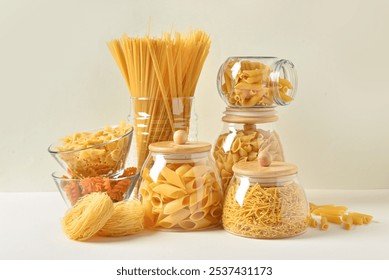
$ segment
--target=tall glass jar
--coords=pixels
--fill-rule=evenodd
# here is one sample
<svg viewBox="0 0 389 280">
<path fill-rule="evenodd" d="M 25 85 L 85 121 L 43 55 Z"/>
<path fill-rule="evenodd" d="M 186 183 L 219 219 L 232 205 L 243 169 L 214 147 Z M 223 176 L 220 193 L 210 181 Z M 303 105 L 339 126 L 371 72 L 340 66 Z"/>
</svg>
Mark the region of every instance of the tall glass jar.
<svg viewBox="0 0 389 280">
<path fill-rule="evenodd" d="M 293 99 L 297 89 L 297 76 L 294 65 L 291 61 L 274 57 L 249 57 L 239 56 L 237 57 L 229 57 L 221 66 L 218 73 L 217 83 L 219 94 L 229 107 L 274 107 L 278 105 L 288 105 Z"/>
<path fill-rule="evenodd" d="M 225 191 L 233 175 L 232 166 L 239 161 L 253 161 L 257 159 L 260 152 L 268 152 L 271 156 L 273 160 L 280 161 L 284 161 L 284 155 L 282 145 L 278 134 L 275 129 L 275 123 L 278 119 L 275 108 L 227 108 L 222 118 L 223 122 L 223 127 L 221 132 L 216 141 L 214 148 L 213 153 L 217 166 L 218 171 L 222 181 L 223 190 Z"/>
<path fill-rule="evenodd" d="M 139 168 L 140 170 L 149 152 L 148 147 L 151 143 L 163 141 L 172 141 L 174 132 L 178 130 L 184 130 L 189 134 L 189 138 L 192 142 L 197 140 L 197 115 L 195 111 L 195 104 L 194 97 L 176 97 L 165 100 L 161 98 L 157 99 L 144 97 L 131 97 L 130 113 L 128 118 L 130 123 L 134 125 L 135 131 L 135 137 L 133 137 L 132 150 L 130 153 L 130 161 Z"/>
<path fill-rule="evenodd" d="M 174 142 L 168 141 L 149 144 L 150 153 L 146 160 L 141 172 L 141 179 L 138 196 L 145 210 L 145 227 L 158 230 L 187 231 L 199 230 L 217 226 L 221 224 L 221 220 L 223 197 L 220 180 L 214 162 L 210 153 L 211 144 L 204 142 L 187 142 L 187 135 L 185 131 L 179 130 L 174 133 Z"/>
<path fill-rule="evenodd" d="M 254 161 L 250 162 L 240 162 L 233 166 L 234 176 L 228 188 L 224 202 L 223 213 L 223 226 L 225 230 L 236 235 L 246 237 L 268 239 L 289 237 L 301 234 L 305 232 L 308 226 L 310 218 L 309 206 L 303 189 L 299 183 L 297 177 L 297 168 L 295 165 L 283 162 L 273 162 L 268 166 L 262 166 L 259 161 Z"/>
</svg>

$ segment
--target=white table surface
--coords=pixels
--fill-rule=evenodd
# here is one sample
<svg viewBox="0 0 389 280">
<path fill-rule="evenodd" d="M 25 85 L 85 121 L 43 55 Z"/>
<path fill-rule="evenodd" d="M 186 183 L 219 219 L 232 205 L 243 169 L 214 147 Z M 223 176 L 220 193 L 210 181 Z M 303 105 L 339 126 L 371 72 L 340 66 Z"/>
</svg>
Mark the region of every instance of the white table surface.
<svg viewBox="0 0 389 280">
<path fill-rule="evenodd" d="M 87 242 L 80 242 L 69 240 L 63 233 L 60 225 L 60 221 L 66 211 L 66 207 L 59 194 L 55 192 L 15 193 L 0 193 L 0 259 L 53 259 L 57 260 L 64 259 L 138 259 L 142 260 L 153 259 L 216 259 L 221 260 L 230 259 L 380 259 L 389 259 L 389 189 L 378 190 L 305 190 L 309 201 L 320 204 L 331 203 L 348 206 L 350 211 L 369 213 L 374 216 L 374 221 L 370 225 L 356 226 L 348 232 L 337 225 L 331 224 L 328 232 L 310 228 L 305 234 L 292 238 L 273 240 L 261 240 L 238 237 L 230 234 L 220 229 L 198 232 L 186 233 L 146 231 L 137 235 L 119 238 L 96 237 Z"/>
</svg>

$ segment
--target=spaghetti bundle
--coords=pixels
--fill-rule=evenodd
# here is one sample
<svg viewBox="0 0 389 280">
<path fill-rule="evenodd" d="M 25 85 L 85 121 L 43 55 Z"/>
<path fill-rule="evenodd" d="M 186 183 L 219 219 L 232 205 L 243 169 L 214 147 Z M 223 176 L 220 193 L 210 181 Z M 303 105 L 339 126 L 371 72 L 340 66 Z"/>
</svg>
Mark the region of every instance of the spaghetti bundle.
<svg viewBox="0 0 389 280">
<path fill-rule="evenodd" d="M 191 104 L 191 97 L 193 97 L 201 70 L 209 51 L 211 40 L 204 31 L 196 30 L 187 34 L 175 33 L 176 34 L 166 33 L 160 38 L 152 38 L 148 36 L 141 38 L 131 38 L 125 35 L 120 39 L 116 39 L 108 42 L 108 46 L 125 80 L 130 93 L 134 100 L 134 107 L 135 115 L 141 112 L 141 117 L 135 119 L 135 123 L 138 159 L 138 168 L 141 168 L 148 153 L 148 145 L 154 142 L 171 140 L 175 130 L 189 128 Z M 181 98 L 179 103 L 175 104 L 176 100 Z M 173 111 L 178 106 L 177 112 Z"/>
</svg>

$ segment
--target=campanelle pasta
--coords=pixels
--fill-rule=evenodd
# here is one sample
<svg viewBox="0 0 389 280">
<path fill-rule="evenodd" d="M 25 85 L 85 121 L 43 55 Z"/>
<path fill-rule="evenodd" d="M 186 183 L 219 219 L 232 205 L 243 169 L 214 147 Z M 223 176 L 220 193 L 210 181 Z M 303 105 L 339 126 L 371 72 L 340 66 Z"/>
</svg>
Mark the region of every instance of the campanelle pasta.
<svg viewBox="0 0 389 280">
<path fill-rule="evenodd" d="M 144 168 L 142 174 L 142 180 L 139 191 L 140 198 L 145 210 L 145 226 L 149 228 L 176 230 L 197 230 L 219 225 L 221 221 L 223 196 L 221 191 L 221 187 L 214 172 L 208 165 L 200 165 L 194 161 L 190 163 L 168 163 L 162 168 L 157 177 L 153 179 L 152 172 L 149 168 Z"/>
</svg>

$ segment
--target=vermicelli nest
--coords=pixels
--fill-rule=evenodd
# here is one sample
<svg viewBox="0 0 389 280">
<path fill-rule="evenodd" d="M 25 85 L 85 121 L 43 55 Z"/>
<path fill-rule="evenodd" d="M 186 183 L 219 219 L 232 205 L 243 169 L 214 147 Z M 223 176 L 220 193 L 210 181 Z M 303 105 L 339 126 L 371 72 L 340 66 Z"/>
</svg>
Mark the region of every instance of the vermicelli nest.
<svg viewBox="0 0 389 280">
<path fill-rule="evenodd" d="M 113 214 L 114 210 L 114 205 L 110 197 L 105 192 L 94 192 L 82 197 L 74 206 L 74 207 L 68 210 L 62 221 L 63 232 L 71 239 L 83 241 L 88 239 L 97 233 L 103 227 Z"/>
<path fill-rule="evenodd" d="M 103 227 L 98 233 L 98 235 L 105 236 L 124 236 L 134 234 L 143 230 L 143 226 L 144 216 L 145 212 L 143 207 L 138 200 L 131 200 L 129 201 L 122 201 L 114 204 L 114 210 L 113 214 Z"/>
</svg>

